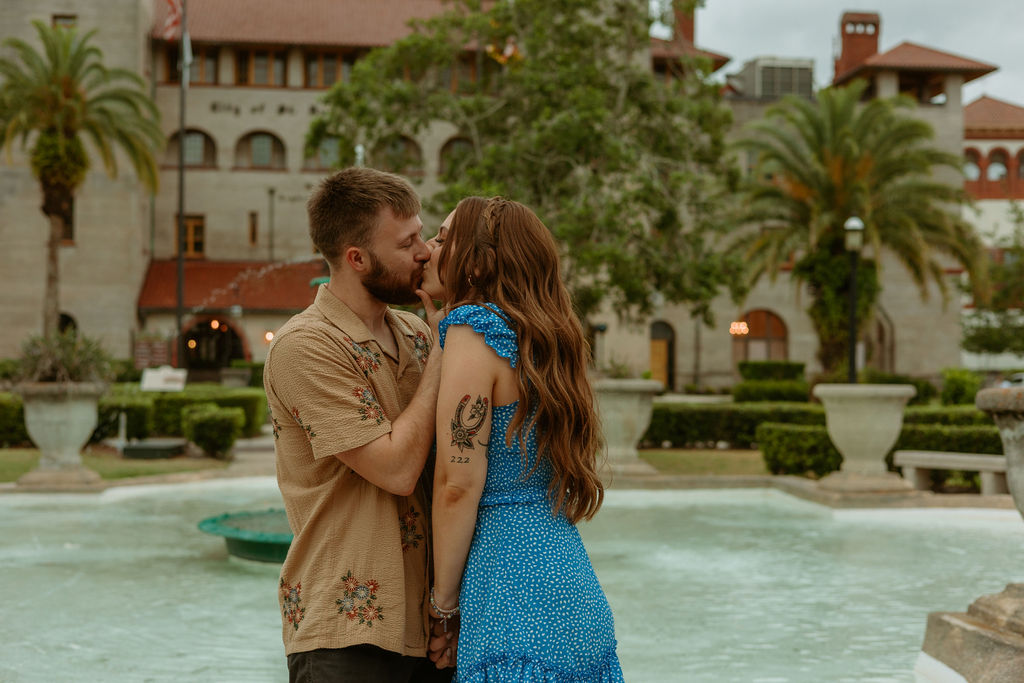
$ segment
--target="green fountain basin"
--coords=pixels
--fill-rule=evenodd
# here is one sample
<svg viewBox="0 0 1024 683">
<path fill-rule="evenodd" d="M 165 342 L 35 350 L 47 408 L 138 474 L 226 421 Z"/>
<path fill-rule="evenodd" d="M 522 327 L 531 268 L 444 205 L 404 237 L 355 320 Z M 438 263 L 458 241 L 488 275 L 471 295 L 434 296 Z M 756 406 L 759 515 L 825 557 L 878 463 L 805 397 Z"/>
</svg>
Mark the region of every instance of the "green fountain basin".
<svg viewBox="0 0 1024 683">
<path fill-rule="evenodd" d="M 266 510 L 228 513 L 204 519 L 197 525 L 200 530 L 207 533 L 224 537 L 229 553 L 237 557 L 261 562 L 280 563 L 284 561 L 293 538 L 284 509 L 271 508 Z"/>
</svg>

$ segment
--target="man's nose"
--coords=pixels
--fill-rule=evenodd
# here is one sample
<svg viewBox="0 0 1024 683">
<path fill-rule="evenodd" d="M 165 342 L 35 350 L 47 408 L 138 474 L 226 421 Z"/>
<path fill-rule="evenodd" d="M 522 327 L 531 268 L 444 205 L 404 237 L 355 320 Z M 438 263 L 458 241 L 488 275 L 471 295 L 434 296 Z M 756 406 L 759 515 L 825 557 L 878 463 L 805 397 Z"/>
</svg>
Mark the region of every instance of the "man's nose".
<svg viewBox="0 0 1024 683">
<path fill-rule="evenodd" d="M 420 242 L 420 248 L 415 256 L 416 260 L 426 262 L 424 261 L 429 261 L 432 252 L 432 248 L 429 244 L 424 242 Z"/>
</svg>

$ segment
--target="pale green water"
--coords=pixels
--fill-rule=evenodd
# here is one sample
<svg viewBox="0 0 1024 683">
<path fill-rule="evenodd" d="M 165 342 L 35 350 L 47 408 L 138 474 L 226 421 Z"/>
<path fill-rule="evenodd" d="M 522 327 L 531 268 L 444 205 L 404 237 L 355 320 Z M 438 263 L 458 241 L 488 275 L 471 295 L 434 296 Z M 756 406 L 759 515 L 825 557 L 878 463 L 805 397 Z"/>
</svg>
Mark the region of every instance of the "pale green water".
<svg viewBox="0 0 1024 683">
<path fill-rule="evenodd" d="M 603 512 L 581 530 L 615 612 L 620 655 L 627 682 L 741 682 L 911 681 L 928 611 L 962 611 L 976 597 L 1024 578 L 1024 526 L 1016 512 L 969 510 L 831 511 L 770 490 L 610 492 Z M 223 540 L 197 531 L 197 521 L 220 513 L 280 505 L 279 495 L 272 479 L 251 479 L 168 486 L 114 489 L 100 495 L 0 495 L 0 681 L 287 681 L 276 596 L 277 567 L 227 558 Z"/>
</svg>

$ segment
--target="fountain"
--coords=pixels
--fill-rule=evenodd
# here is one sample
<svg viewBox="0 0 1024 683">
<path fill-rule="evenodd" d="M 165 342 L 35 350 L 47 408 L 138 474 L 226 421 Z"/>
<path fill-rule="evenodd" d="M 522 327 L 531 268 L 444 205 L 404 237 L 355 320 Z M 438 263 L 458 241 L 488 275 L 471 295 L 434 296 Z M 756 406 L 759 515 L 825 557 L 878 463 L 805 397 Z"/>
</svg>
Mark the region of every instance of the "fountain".
<svg viewBox="0 0 1024 683">
<path fill-rule="evenodd" d="M 233 556 L 255 561 L 280 563 L 284 561 L 293 538 L 284 509 L 271 508 L 263 511 L 249 511 L 224 514 L 204 519 L 198 525 L 199 529 L 207 533 L 224 537 L 226 542 L 228 552 Z"/>
<path fill-rule="evenodd" d="M 1009 583 L 1001 593 L 985 595 L 975 600 L 964 613 L 935 612 L 928 615 L 927 628 L 917 669 L 919 680 L 925 683 L 960 683 L 966 681 L 983 681 L 987 683 L 1018 683 L 1024 679 L 1024 583 Z M 1007 482 L 1017 510 L 1024 516 L 1024 387 L 985 389 L 976 396 L 976 406 L 991 415 L 999 429 L 1007 464 Z"/>
</svg>

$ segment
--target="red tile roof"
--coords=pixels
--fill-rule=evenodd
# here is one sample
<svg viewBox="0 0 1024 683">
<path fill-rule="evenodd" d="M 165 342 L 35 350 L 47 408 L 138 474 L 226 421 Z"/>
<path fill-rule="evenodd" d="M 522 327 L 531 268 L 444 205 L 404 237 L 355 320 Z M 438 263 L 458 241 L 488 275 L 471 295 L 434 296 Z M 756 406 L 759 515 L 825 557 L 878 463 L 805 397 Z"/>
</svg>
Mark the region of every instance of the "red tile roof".
<svg viewBox="0 0 1024 683">
<path fill-rule="evenodd" d="M 389 44 L 409 34 L 408 21 L 413 18 L 426 18 L 440 13 L 444 8 L 444 0 L 288 0 L 193 0 L 188 4 L 187 17 L 190 38 L 196 42 L 214 42 L 224 44 L 245 44 L 306 45 L 374 47 Z M 168 3 L 163 0 L 156 0 L 152 35 L 157 38 L 168 13 Z"/>
<path fill-rule="evenodd" d="M 860 64 L 835 77 L 834 83 L 839 84 L 849 81 L 857 77 L 884 70 L 939 72 L 963 73 L 965 83 L 994 71 L 999 67 L 905 41 L 886 52 L 873 55 Z"/>
<path fill-rule="evenodd" d="M 964 118 L 965 138 L 975 139 L 1024 138 L 1024 107 L 987 96 L 983 96 L 964 107 Z"/>
<path fill-rule="evenodd" d="M 651 39 L 651 53 L 653 58 L 665 58 L 669 59 L 682 56 L 697 57 L 706 57 L 712 64 L 712 71 L 716 71 L 730 61 L 730 57 L 696 47 L 693 42 L 681 37 L 676 37 L 671 40 Z"/>
<path fill-rule="evenodd" d="M 187 261 L 184 265 L 184 307 L 188 310 L 199 308 L 214 310 L 223 310 L 236 305 L 251 311 L 296 312 L 311 304 L 315 295 L 315 288 L 310 285 L 311 279 L 328 275 L 326 263 L 320 258 L 301 263 Z M 177 271 L 177 260 L 155 260 L 150 263 L 139 297 L 138 305 L 140 312 L 174 311 L 176 307 Z"/>
</svg>

